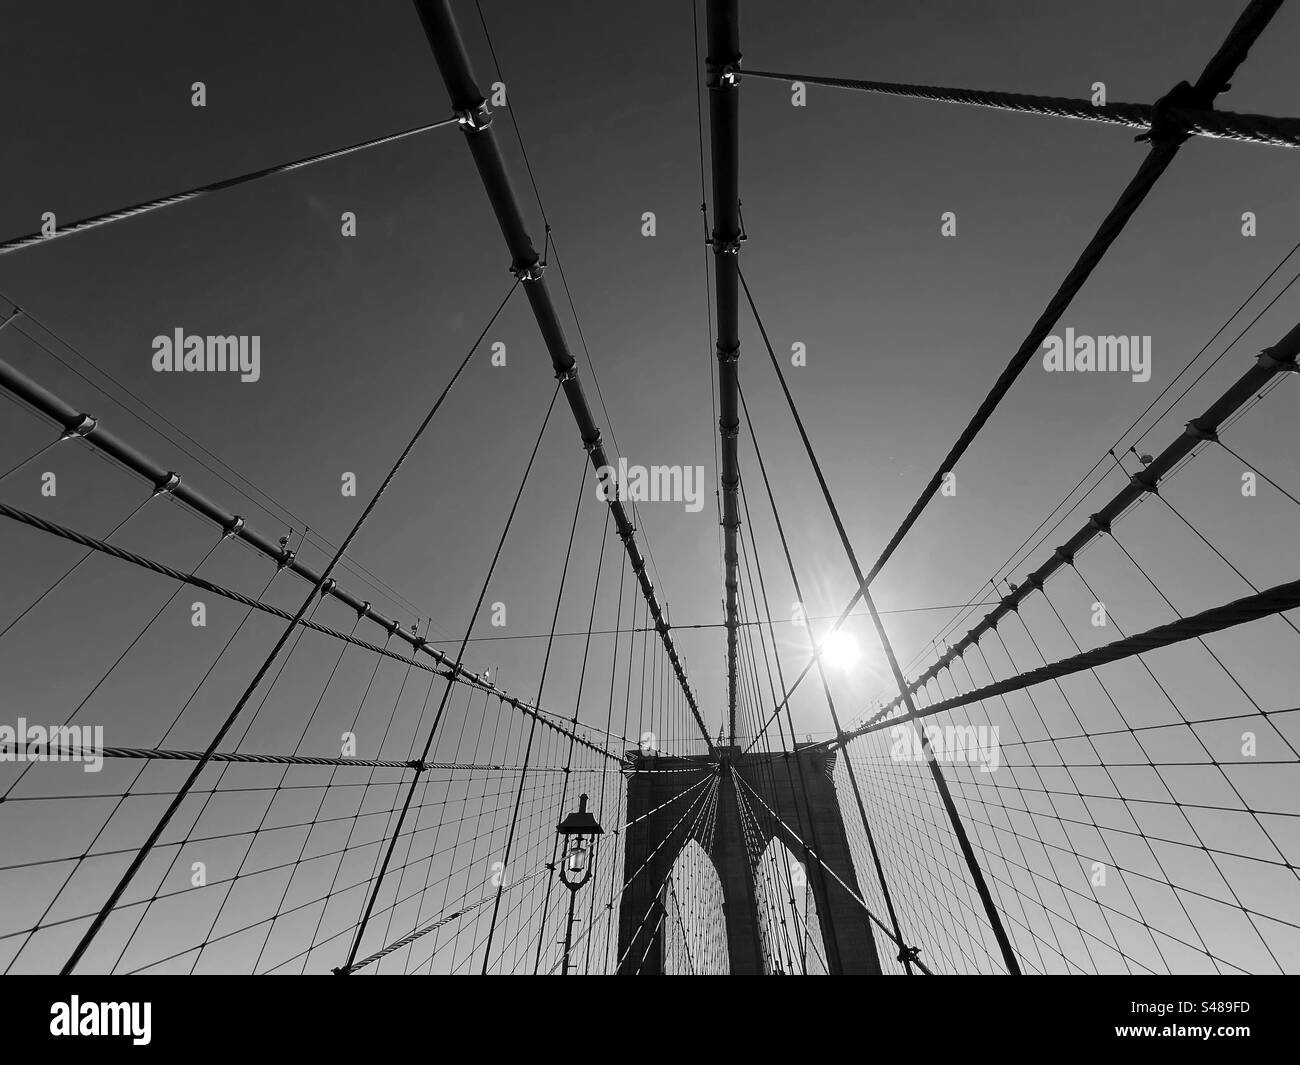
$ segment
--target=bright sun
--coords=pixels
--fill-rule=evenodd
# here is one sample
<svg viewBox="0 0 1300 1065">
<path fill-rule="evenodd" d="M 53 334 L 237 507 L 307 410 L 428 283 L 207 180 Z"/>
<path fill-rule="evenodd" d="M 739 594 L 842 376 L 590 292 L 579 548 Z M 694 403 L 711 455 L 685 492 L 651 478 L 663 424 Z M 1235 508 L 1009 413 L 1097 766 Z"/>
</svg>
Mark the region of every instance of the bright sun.
<svg viewBox="0 0 1300 1065">
<path fill-rule="evenodd" d="M 856 640 L 850 634 L 843 631 L 833 631 L 822 641 L 821 653 L 824 660 L 831 666 L 838 669 L 847 669 L 853 666 L 859 660 L 860 654 Z"/>
</svg>

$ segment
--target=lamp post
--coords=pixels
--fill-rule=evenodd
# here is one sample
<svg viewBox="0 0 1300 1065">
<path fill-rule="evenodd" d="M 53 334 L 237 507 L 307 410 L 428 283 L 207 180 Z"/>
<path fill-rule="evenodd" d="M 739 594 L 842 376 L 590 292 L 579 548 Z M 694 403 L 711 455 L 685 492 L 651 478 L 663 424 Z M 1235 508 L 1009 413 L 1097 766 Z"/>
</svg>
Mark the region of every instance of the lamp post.
<svg viewBox="0 0 1300 1065">
<path fill-rule="evenodd" d="M 603 834 L 603 829 L 587 809 L 588 796 L 582 793 L 577 811 L 566 816 L 557 827 L 558 833 L 564 838 L 560 869 L 560 880 L 570 892 L 561 974 L 568 975 L 577 890 L 588 882 L 592 873 L 592 849 L 596 836 Z"/>
</svg>

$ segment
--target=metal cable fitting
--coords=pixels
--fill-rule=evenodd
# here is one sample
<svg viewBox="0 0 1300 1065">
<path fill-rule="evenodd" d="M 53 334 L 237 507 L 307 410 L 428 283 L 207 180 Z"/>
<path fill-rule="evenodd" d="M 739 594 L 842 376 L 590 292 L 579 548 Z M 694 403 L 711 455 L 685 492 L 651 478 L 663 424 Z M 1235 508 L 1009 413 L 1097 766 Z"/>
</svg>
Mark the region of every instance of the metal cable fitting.
<svg viewBox="0 0 1300 1065">
<path fill-rule="evenodd" d="M 246 522 L 243 516 L 235 515 L 232 521 L 229 525 L 223 527 L 223 539 L 235 536 L 244 529 Z"/>
<path fill-rule="evenodd" d="M 1158 493 L 1158 485 L 1154 483 L 1150 483 L 1143 478 L 1147 471 L 1145 469 L 1130 476 L 1130 483 L 1148 493 Z"/>
<path fill-rule="evenodd" d="M 60 438 L 61 440 L 68 439 L 72 437 L 85 437 L 97 427 L 97 419 L 87 414 L 82 414 L 80 422 L 74 427 L 66 428 Z"/>
<path fill-rule="evenodd" d="M 1191 137 L 1191 129 L 1186 120 L 1179 112 L 1186 109 L 1206 111 L 1212 111 L 1213 95 L 1198 91 L 1184 79 L 1152 105 L 1150 129 L 1134 138 L 1138 142 L 1149 142 L 1154 146 L 1177 146 Z"/>
<path fill-rule="evenodd" d="M 180 475 L 174 472 L 170 472 L 165 480 L 156 483 L 154 496 L 172 493 L 181 483 L 181 479 Z"/>
<path fill-rule="evenodd" d="M 733 238 L 725 240 L 716 236 L 706 240 L 706 244 L 711 247 L 715 254 L 725 254 L 738 255 L 741 244 L 748 238 L 742 233 Z"/>
<path fill-rule="evenodd" d="M 470 108 L 453 112 L 454 116 L 461 127 L 466 133 L 486 131 L 492 123 L 492 112 L 488 109 L 486 100 L 482 99 Z"/>
<path fill-rule="evenodd" d="M 517 280 L 522 283 L 541 280 L 546 265 L 539 260 L 534 260 L 534 262 L 525 266 L 514 264 L 510 267 L 510 271 Z"/>
<path fill-rule="evenodd" d="M 729 60 L 722 63 L 706 58 L 706 88 L 734 88 L 739 85 L 741 74 L 741 55 L 737 54 Z"/>
<path fill-rule="evenodd" d="M 1296 355 L 1292 355 L 1288 358 L 1279 358 L 1272 354 L 1273 348 L 1267 348 L 1260 352 L 1256 359 L 1257 363 L 1262 367 L 1274 370 L 1278 372 L 1296 372 L 1300 367 L 1297 363 Z"/>
</svg>

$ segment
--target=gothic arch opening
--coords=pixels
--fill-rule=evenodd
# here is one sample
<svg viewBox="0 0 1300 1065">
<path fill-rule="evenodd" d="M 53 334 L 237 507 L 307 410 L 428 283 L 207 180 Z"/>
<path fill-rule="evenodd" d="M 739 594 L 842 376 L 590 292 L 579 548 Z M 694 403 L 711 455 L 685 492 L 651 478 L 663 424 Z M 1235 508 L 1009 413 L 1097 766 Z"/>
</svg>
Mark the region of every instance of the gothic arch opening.
<svg viewBox="0 0 1300 1065">
<path fill-rule="evenodd" d="M 828 968 L 813 890 L 807 869 L 782 841 L 773 837 L 769 842 L 755 867 L 755 888 L 760 930 L 768 972 L 780 974 L 803 975 L 826 975 Z"/>
<path fill-rule="evenodd" d="M 730 972 L 721 880 L 712 861 L 698 841 L 690 838 L 679 852 L 665 885 L 663 895 L 663 973 L 669 975 L 724 975 Z"/>
</svg>

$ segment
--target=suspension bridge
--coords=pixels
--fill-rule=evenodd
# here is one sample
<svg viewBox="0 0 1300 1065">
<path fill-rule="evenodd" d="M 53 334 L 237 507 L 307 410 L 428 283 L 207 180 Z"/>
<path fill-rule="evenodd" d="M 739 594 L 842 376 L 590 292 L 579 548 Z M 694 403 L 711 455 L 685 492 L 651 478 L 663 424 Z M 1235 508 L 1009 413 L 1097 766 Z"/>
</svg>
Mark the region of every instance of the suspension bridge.
<svg viewBox="0 0 1300 1065">
<path fill-rule="evenodd" d="M 924 640 L 898 630 L 928 603 L 878 597 L 881 575 L 972 481 L 970 455 L 1094 275 L 1133 246 L 1111 251 L 1195 142 L 1281 168 L 1300 144 L 1300 120 L 1224 109 L 1231 82 L 1248 77 L 1252 49 L 1285 22 L 1281 0 L 1250 0 L 1181 82 L 1150 104 L 866 80 L 847 72 L 773 70 L 744 56 L 739 0 L 699 0 L 678 61 L 695 69 L 704 308 L 716 491 L 698 516 L 607 487 L 621 450 L 577 310 L 587 296 L 567 279 L 524 140 L 527 85 L 503 81 L 488 10 L 441 0 L 415 0 L 408 25 L 446 93 L 435 120 L 0 240 L 0 270 L 155 223 L 182 227 L 190 205 L 280 187 L 411 140 L 468 159 L 495 226 L 478 234 L 512 276 L 474 280 L 489 304 L 458 344 L 436 336 L 420 380 L 401 389 L 420 409 L 353 489 L 342 534 L 326 537 L 98 364 L 93 347 L 1 289 L 0 523 L 6 570 L 0 609 L 0 961 L 7 973 L 799 974 L 1287 973 L 1300 971 L 1300 727 L 1293 441 L 1300 242 L 1228 291 L 1197 294 L 1222 324 L 1144 393 L 1114 444 L 1073 460 L 1082 476 L 998 550 L 1006 560 Z M 905 479 L 910 504 L 882 538 L 862 534 L 845 502 L 859 487 L 835 475 L 818 444 L 830 416 L 808 405 L 757 275 L 748 278 L 740 106 L 764 113 L 812 89 L 872 107 L 1012 111 L 1007 123 L 1090 122 L 1137 131 L 1139 163 L 1011 353 L 968 353 L 984 377 L 960 418 L 925 425 L 939 462 Z M 401 574 L 415 559 L 359 553 L 404 496 L 456 511 L 465 475 L 431 458 L 431 443 L 488 369 L 497 329 L 525 309 L 531 334 L 508 354 L 545 369 L 502 438 L 473 539 L 432 538 L 419 549 L 468 586 L 421 610 Z M 715 526 L 717 620 L 675 624 L 668 600 L 690 592 L 648 533 L 683 517 Z M 524 546 L 543 587 L 535 633 L 488 621 L 518 607 L 499 591 Z M 258 375 L 238 345 L 191 355 L 180 329 L 174 366 Z M 866 699 L 851 682 L 859 622 L 880 682 Z M 804 543 L 809 522 L 832 531 L 812 558 Z M 493 68 L 477 69 L 465 40 L 472 30 Z M 960 559 L 907 557 L 907 565 L 955 569 Z M 701 695 L 700 674 L 718 670 L 717 700 Z M 511 104 L 494 107 L 488 86 L 509 84 Z M 861 464 L 875 461 L 862 425 Z"/>
</svg>

